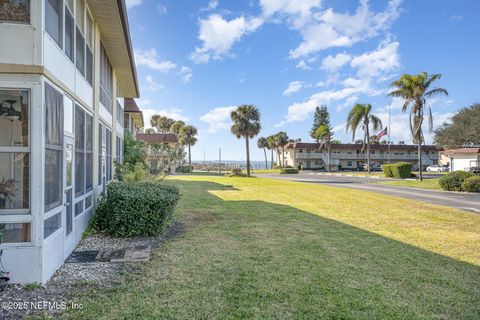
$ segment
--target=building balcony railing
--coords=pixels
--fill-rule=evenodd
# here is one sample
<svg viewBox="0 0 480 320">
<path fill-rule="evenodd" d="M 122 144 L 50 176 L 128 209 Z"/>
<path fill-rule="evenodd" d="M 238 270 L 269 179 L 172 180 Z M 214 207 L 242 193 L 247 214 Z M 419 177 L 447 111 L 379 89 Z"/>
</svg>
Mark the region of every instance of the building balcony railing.
<svg viewBox="0 0 480 320">
<path fill-rule="evenodd" d="M 367 154 L 360 154 L 332 153 L 332 159 L 349 160 L 363 160 L 367 159 Z M 402 154 L 404 155 L 396 154 L 391 154 L 390 156 L 390 160 L 418 160 L 418 154 Z M 322 159 L 321 153 L 296 153 L 295 156 L 296 159 L 318 159 L 318 160 Z M 379 154 L 371 154 L 371 160 L 389 160 L 389 155 L 384 153 L 385 154 Z M 427 157 L 432 160 L 438 160 L 438 154 L 427 154 L 429 155 L 424 154 L 424 157 Z"/>
</svg>

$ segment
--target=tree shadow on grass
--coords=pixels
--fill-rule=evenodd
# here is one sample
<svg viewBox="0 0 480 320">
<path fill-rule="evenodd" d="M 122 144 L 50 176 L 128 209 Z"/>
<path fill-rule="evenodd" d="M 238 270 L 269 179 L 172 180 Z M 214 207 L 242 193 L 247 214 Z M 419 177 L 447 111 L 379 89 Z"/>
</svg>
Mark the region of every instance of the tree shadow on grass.
<svg viewBox="0 0 480 320">
<path fill-rule="evenodd" d="M 419 248 L 349 225 L 288 206 L 259 201 L 225 201 L 210 192 L 231 189 L 222 184 L 202 181 L 179 181 L 172 182 L 180 187 L 183 197 L 177 208 L 181 217 L 192 215 L 200 217 L 186 231 L 184 235 L 173 240 L 157 252 L 144 271 L 145 282 L 135 282 L 110 294 L 102 293 L 84 304 L 93 310 L 98 310 L 97 316 L 142 319 L 175 318 L 180 319 L 204 318 L 231 319 L 260 318 L 317 319 L 478 319 L 480 314 L 480 267 Z M 88 318 L 88 310 L 78 311 Z"/>
</svg>

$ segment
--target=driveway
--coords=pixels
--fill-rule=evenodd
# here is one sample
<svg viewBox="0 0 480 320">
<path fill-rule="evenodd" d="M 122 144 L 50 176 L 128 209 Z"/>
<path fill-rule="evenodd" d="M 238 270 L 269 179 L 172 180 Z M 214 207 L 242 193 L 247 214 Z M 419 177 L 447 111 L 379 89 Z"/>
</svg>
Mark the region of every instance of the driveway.
<svg viewBox="0 0 480 320">
<path fill-rule="evenodd" d="M 447 206 L 471 212 L 480 213 L 480 194 L 473 194 L 449 192 L 392 186 L 371 183 L 378 182 L 379 178 L 359 177 L 353 177 L 332 175 L 328 175 L 312 172 L 307 172 L 296 175 L 282 175 L 266 174 L 258 175 L 258 177 L 265 178 L 279 179 L 302 182 L 323 184 L 337 187 L 341 187 L 380 193 L 395 196 L 431 203 L 433 204 Z"/>
</svg>

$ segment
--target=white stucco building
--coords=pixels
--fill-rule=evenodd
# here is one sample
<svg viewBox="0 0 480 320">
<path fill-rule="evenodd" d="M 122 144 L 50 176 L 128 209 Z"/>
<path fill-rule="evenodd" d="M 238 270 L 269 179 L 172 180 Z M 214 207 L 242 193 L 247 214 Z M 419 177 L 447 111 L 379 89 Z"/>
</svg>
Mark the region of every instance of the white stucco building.
<svg viewBox="0 0 480 320">
<path fill-rule="evenodd" d="M 459 170 L 469 171 L 476 170 L 480 167 L 480 148 L 460 148 L 458 149 L 447 149 L 441 154 L 446 158 L 449 163 L 451 172 Z"/>
<path fill-rule="evenodd" d="M 113 159 L 121 160 L 123 151 L 123 97 L 136 98 L 139 94 L 124 0 L 7 0 L 0 2 L 0 145 L 0 232 L 4 238 L 1 247 L 3 251 L 2 262 L 13 282 L 29 283 L 34 282 L 45 283 L 70 254 L 80 239 L 93 212 L 98 194 L 113 177 Z"/>
</svg>

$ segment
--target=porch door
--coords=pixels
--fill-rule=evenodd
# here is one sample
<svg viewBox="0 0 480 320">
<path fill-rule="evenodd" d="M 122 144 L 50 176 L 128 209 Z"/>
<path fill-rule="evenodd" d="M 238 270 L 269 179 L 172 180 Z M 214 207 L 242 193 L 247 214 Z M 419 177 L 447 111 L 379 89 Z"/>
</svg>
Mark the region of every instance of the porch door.
<svg viewBox="0 0 480 320">
<path fill-rule="evenodd" d="M 64 181 L 64 195 L 65 197 L 63 214 L 65 218 L 65 229 L 64 227 L 65 233 L 65 258 L 69 255 L 73 249 L 74 245 L 73 228 L 73 198 L 74 160 L 74 138 L 65 135 L 64 142 L 65 158 L 64 170 L 65 168 Z"/>
</svg>

